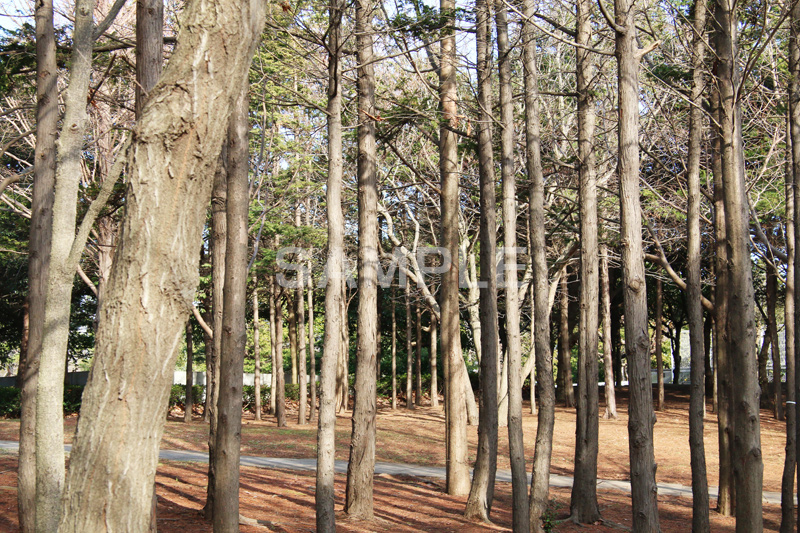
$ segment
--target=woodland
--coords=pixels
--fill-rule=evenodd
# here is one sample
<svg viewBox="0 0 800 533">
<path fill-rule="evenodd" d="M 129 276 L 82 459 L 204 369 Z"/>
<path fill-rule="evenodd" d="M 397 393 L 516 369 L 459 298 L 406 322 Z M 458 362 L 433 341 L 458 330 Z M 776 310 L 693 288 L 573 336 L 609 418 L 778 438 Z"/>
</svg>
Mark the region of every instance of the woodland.
<svg viewBox="0 0 800 533">
<path fill-rule="evenodd" d="M 687 391 L 692 502 L 691 531 L 710 531 L 710 512 L 734 518 L 737 533 L 763 532 L 762 409 L 786 428 L 780 531 L 794 531 L 800 516 L 795 514 L 799 316 L 795 252 L 800 196 L 800 5 L 789 1 L 513 0 L 438 1 L 314 0 L 37 0 L 33 5 L 3 5 L 0 61 L 0 364 L 15 378 L 20 421 L 17 499 L 21 532 L 155 531 L 155 472 L 176 370 L 186 373 L 186 386 L 177 387 L 187 423 L 200 416 L 207 431 L 208 469 L 204 514 L 215 532 L 239 531 L 242 412 L 316 428 L 315 513 L 317 531 L 335 532 L 339 518 L 368 521 L 374 518 L 377 409 L 442 409 L 446 494 L 464 497 L 463 516 L 475 522 L 492 521 L 501 432 L 506 433 L 513 531 L 546 531 L 556 405 L 575 408 L 574 465 L 568 520 L 589 526 L 603 520 L 597 492 L 599 426 L 618 417 L 616 393 L 626 394 L 632 532 L 660 532 L 653 431 L 672 386 Z M 66 374 L 89 369 L 67 466 L 65 452 Z M 337 413 L 351 425 L 343 508 L 337 506 L 334 467 Z M 719 497 L 710 502 L 706 454 L 718 456 Z M 705 444 L 704 423 L 713 415 L 719 428 L 714 450 Z M 536 433 L 523 431 L 523 400 L 537 417 Z M 468 456 L 468 426 L 478 426 L 476 457 Z M 192 371 L 204 373 L 205 387 L 194 387 Z M 253 387 L 243 386 L 244 372 L 255 374 Z"/>
</svg>

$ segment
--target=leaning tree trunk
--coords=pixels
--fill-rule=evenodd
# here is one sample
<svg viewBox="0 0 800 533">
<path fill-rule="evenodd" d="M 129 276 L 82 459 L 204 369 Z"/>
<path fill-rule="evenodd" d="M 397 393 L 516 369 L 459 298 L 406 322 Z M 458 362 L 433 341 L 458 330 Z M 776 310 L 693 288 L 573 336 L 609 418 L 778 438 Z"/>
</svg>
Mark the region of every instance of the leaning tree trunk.
<svg viewBox="0 0 800 533">
<path fill-rule="evenodd" d="M 688 190 L 687 225 L 687 295 L 686 302 L 690 334 L 691 370 L 691 385 L 689 415 L 690 460 L 692 477 L 692 533 L 706 533 L 710 532 L 709 519 L 709 499 L 704 440 L 705 392 L 705 358 L 703 312 L 701 302 L 701 243 L 700 210 L 701 193 L 700 184 L 700 163 L 702 151 L 703 128 L 702 99 L 704 83 L 703 69 L 705 46 L 706 4 L 701 0 L 694 3 L 694 25 L 692 101 L 693 105 L 690 112 L 689 155 L 687 172 Z"/>
<path fill-rule="evenodd" d="M 633 2 L 629 0 L 615 0 L 616 55 L 618 66 L 619 103 L 618 144 L 618 173 L 620 185 L 621 233 L 625 318 L 625 344 L 628 363 L 630 396 L 628 429 L 630 454 L 633 516 L 633 530 L 643 533 L 659 531 L 653 436 L 654 419 L 650 365 L 646 291 L 642 241 L 642 217 L 639 196 L 639 69 L 641 54 L 637 44 Z"/>
<path fill-rule="evenodd" d="M 44 321 L 49 265 L 55 180 L 56 152 L 56 138 L 58 126 L 58 105 L 56 49 L 53 19 L 53 0 L 43 0 L 35 4 L 36 46 L 36 102 L 36 143 L 34 157 L 34 179 L 31 206 L 30 233 L 28 251 L 28 287 L 29 321 L 28 343 L 24 364 L 20 365 L 18 372 L 21 377 L 21 406 L 18 467 L 18 513 L 21 533 L 33 533 L 35 529 L 36 461 L 35 450 L 36 404 L 39 364 L 44 333 Z"/>
<path fill-rule="evenodd" d="M 72 451 L 59 532 L 123 530 L 141 531 L 147 528 L 160 441 L 177 352 L 198 281 L 198 252 L 213 180 L 213 170 L 226 132 L 217 125 L 228 117 L 235 96 L 247 80 L 247 73 L 264 18 L 264 3 L 217 0 L 213 19 L 207 16 L 207 4 L 190 1 L 185 11 L 177 46 L 160 82 L 153 89 L 135 133 L 126 175 L 129 190 L 120 241 L 98 327 L 95 358 L 82 401 L 81 417 Z"/>
<path fill-rule="evenodd" d="M 525 93 L 526 168 L 531 179 L 529 191 L 530 207 L 531 251 L 534 293 L 532 304 L 533 310 L 536 376 L 539 381 L 539 404 L 537 430 L 534 453 L 529 504 L 532 531 L 543 532 L 542 517 L 546 509 L 548 499 L 555 410 L 555 397 L 550 330 L 549 278 L 546 257 L 545 216 L 544 200 L 545 191 L 541 160 L 541 143 L 538 101 L 538 76 L 536 68 L 536 43 L 533 37 L 534 29 L 531 21 L 535 12 L 534 0 L 525 0 L 523 5 L 525 17 L 523 22 L 524 50 L 523 57 Z"/>
<path fill-rule="evenodd" d="M 512 518 L 514 531 L 529 531 L 530 523 L 522 419 L 521 338 L 520 333 L 519 294 L 517 273 L 516 202 L 516 189 L 514 165 L 514 142 L 515 144 L 511 68 L 511 47 L 509 42 L 507 6 L 502 0 L 495 2 L 495 17 L 497 33 L 501 138 L 501 163 L 504 258 L 505 269 L 504 273 L 506 309 L 506 342 L 508 366 L 508 426 L 509 454 L 512 477 Z"/>
<path fill-rule="evenodd" d="M 342 15 L 345 5 L 343 0 L 333 0 L 329 7 L 328 52 L 327 126 L 328 140 L 328 173 L 326 195 L 328 230 L 328 250 L 327 254 L 328 280 L 325 291 L 325 318 L 323 354 L 321 363 L 320 402 L 318 420 L 316 488 L 315 498 L 317 531 L 321 533 L 335 533 L 334 492 L 334 469 L 336 406 L 336 369 L 342 346 L 340 334 L 344 317 L 340 312 L 344 296 L 343 285 L 340 280 L 343 273 L 344 221 L 341 206 L 343 170 L 342 139 L 342 92 L 341 88 L 342 74 L 340 68 Z"/>
<path fill-rule="evenodd" d="M 479 111 L 477 155 L 480 186 L 480 279 L 479 310 L 481 353 L 480 365 L 481 403 L 479 418 L 477 455 L 465 515 L 466 519 L 488 521 L 492 506 L 496 473 L 498 430 L 497 378 L 498 366 L 498 327 L 496 241 L 497 237 L 496 206 L 496 184 L 493 157 L 491 112 L 492 107 L 491 60 L 489 41 L 491 30 L 490 8 L 487 0 L 477 0 L 476 5 L 476 40 Z"/>
<path fill-rule="evenodd" d="M 597 189 L 594 146 L 595 114 L 595 103 L 592 90 L 594 74 L 590 52 L 584 48 L 577 47 L 578 136 L 580 193 L 580 297 L 578 387 L 574 472 L 570 509 L 572 520 L 578 523 L 595 523 L 600 517 L 596 491 L 597 481 L 597 460 L 599 444 L 598 343 L 598 294 L 599 290 L 598 251 Z M 590 0 L 577 1 L 577 23 L 576 32 L 578 44 L 588 47 L 591 43 L 591 17 L 592 6 Z"/>
<path fill-rule="evenodd" d="M 247 341 L 245 316 L 247 304 L 246 294 L 247 278 L 249 185 L 248 178 L 248 117 L 249 99 L 247 95 L 249 87 L 245 82 L 232 110 L 228 124 L 228 168 L 227 179 L 225 272 L 222 327 L 218 330 L 221 343 L 219 398 L 217 406 L 218 422 L 215 449 L 216 480 L 214 488 L 213 511 L 214 531 L 237 531 L 239 523 L 239 461 L 241 442 L 243 367 Z"/>
<path fill-rule="evenodd" d="M 745 184 L 741 116 L 741 106 L 739 102 L 740 78 L 737 62 L 737 43 L 738 21 L 735 3 L 731 0 L 718 0 L 715 12 L 717 31 L 715 42 L 716 68 L 720 97 L 720 111 L 718 120 L 722 138 L 721 158 L 728 258 L 728 345 L 732 383 L 732 403 L 734 407 L 733 472 L 735 485 L 736 523 L 737 532 L 759 533 L 763 528 L 762 503 L 763 467 L 760 438 L 759 396 L 754 353 L 755 339 L 754 296 L 749 245 L 749 218 Z"/>
<path fill-rule="evenodd" d="M 358 62 L 357 81 L 359 125 L 357 134 L 358 148 L 357 170 L 358 190 L 358 286 L 357 361 L 354 405 L 346 490 L 345 511 L 353 519 L 370 520 L 373 515 L 373 494 L 377 406 L 375 372 L 377 353 L 378 316 L 376 312 L 378 296 L 378 284 L 377 275 L 379 264 L 378 248 L 379 244 L 377 212 L 378 189 L 375 130 L 375 80 L 373 64 L 373 32 L 371 22 L 374 8 L 371 0 L 357 0 L 356 5 L 356 41 Z"/>
<path fill-rule="evenodd" d="M 445 378 L 447 395 L 446 410 L 446 476 L 447 493 L 451 495 L 463 495 L 467 493 L 470 485 L 467 440 L 466 391 L 466 372 L 461 370 L 464 364 L 461 350 L 459 316 L 459 261 L 459 180 L 457 140 L 456 133 L 450 129 L 455 127 L 458 121 L 456 67 L 455 16 L 455 0 L 440 0 L 440 10 L 443 15 L 439 77 L 439 92 L 442 115 L 442 123 L 439 130 L 439 143 L 441 187 L 441 215 L 442 247 L 449 251 L 451 260 L 447 271 L 442 274 L 441 289 L 441 327 L 443 356 L 448 362 Z"/>
</svg>

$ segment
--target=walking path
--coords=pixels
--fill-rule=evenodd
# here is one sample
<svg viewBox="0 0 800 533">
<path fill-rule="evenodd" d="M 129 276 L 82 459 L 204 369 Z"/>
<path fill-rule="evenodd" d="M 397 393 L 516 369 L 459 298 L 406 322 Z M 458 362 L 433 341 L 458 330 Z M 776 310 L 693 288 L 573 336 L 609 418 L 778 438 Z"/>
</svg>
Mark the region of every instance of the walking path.
<svg viewBox="0 0 800 533">
<path fill-rule="evenodd" d="M 317 459 L 273 458 L 251 456 L 240 456 L 240 464 L 244 466 L 279 469 L 315 471 Z M 445 479 L 447 471 L 442 467 L 434 467 L 397 463 L 385 463 L 377 462 L 375 466 L 375 474 L 404 475 L 426 478 Z M 160 460 L 184 462 L 208 462 L 208 453 L 178 450 L 160 450 Z M 691 487 L 673 483 L 658 483 L 658 494 L 692 498 Z M 614 480 L 598 480 L 597 485 L 599 490 L 608 489 L 631 493 L 630 481 Z M 571 488 L 574 479 L 570 476 L 551 474 L 550 485 L 554 487 Z M 781 494 L 777 492 L 763 492 L 763 503 L 781 504 Z M 18 449 L 18 441 L 0 441 L 0 450 L 16 453 Z M 511 474 L 509 470 L 497 470 L 496 481 L 511 483 Z M 347 461 L 336 460 L 335 469 L 337 473 L 347 473 Z M 709 487 L 709 498 L 716 498 L 718 494 L 718 487 Z M 71 445 L 65 445 L 65 451 L 71 451 Z"/>
</svg>

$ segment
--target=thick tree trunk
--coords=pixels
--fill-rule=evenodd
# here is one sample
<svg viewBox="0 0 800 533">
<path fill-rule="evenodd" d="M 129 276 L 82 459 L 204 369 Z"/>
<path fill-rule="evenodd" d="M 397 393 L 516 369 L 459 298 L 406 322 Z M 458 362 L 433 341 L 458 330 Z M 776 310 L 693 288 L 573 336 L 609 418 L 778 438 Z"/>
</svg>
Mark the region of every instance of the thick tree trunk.
<svg viewBox="0 0 800 533">
<path fill-rule="evenodd" d="M 255 273 L 253 276 L 254 287 L 253 292 L 253 330 L 254 352 L 254 400 L 255 420 L 260 421 L 262 417 L 261 390 L 261 357 L 260 334 L 259 304 L 258 295 L 258 278 Z"/>
<path fill-rule="evenodd" d="M 690 334 L 691 372 L 691 383 L 689 417 L 690 459 L 692 478 L 692 533 L 706 533 L 710 532 L 709 519 L 709 500 L 704 438 L 705 388 L 705 358 L 703 312 L 701 302 L 701 248 L 700 203 L 702 196 L 700 186 L 700 168 L 703 133 L 703 105 L 706 4 L 701 0 L 694 3 L 694 37 L 692 61 L 693 70 L 692 99 L 693 106 L 690 112 L 689 155 L 687 174 L 688 188 L 687 229 L 687 293 L 686 302 Z"/>
<path fill-rule="evenodd" d="M 193 331 L 191 319 L 186 322 L 186 374 L 184 422 L 189 424 L 192 420 L 193 404 L 194 406 L 193 389 Z"/>
<path fill-rule="evenodd" d="M 345 6 L 343 0 L 333 0 L 329 6 L 328 51 L 327 128 L 328 140 L 328 173 L 326 195 L 328 230 L 327 272 L 328 280 L 325 291 L 324 340 L 321 367 L 320 400 L 317 439 L 317 461 L 315 501 L 317 531 L 321 533 L 335 533 L 334 492 L 334 467 L 336 407 L 336 367 L 342 350 L 341 333 L 343 317 L 340 312 L 344 295 L 344 286 L 340 281 L 343 271 L 344 221 L 341 207 L 343 170 L 342 133 L 342 92 L 341 88 L 342 74 L 340 68 L 342 14 Z"/>
<path fill-rule="evenodd" d="M 763 467 L 760 438 L 759 395 L 753 350 L 755 345 L 754 294 L 749 246 L 749 216 L 745 184 L 740 104 L 738 100 L 740 87 L 737 44 L 738 20 L 735 3 L 731 0 L 718 0 L 714 18 L 718 29 L 715 40 L 716 68 L 720 97 L 720 112 L 718 118 L 722 139 L 721 158 L 728 258 L 728 346 L 732 377 L 732 403 L 734 410 L 733 470 L 735 486 L 737 532 L 759 533 L 763 528 L 762 501 Z"/>
<path fill-rule="evenodd" d="M 546 509 L 548 500 L 555 408 L 555 397 L 550 330 L 549 276 L 546 259 L 545 214 L 544 202 L 545 192 L 541 160 L 540 121 L 538 103 L 538 76 L 536 68 L 536 45 L 532 21 L 536 8 L 534 0 L 525 0 L 523 6 L 525 17 L 523 22 L 524 48 L 523 59 L 525 92 L 526 168 L 531 180 L 529 190 L 530 208 L 531 252 L 534 294 L 533 310 L 536 376 L 539 381 L 539 404 L 537 430 L 534 453 L 529 504 L 532 531 L 543 532 L 542 517 Z"/>
<path fill-rule="evenodd" d="M 603 355 L 605 383 L 604 391 L 606 407 L 603 418 L 608 419 L 617 419 L 613 363 L 613 344 L 611 332 L 611 309 L 610 286 L 608 263 L 608 249 L 606 244 L 601 245 L 600 262 L 601 302 L 602 307 Z"/>
<path fill-rule="evenodd" d="M 476 47 L 479 112 L 477 156 L 480 185 L 480 283 L 475 285 L 479 288 L 479 335 L 481 346 L 480 372 L 481 394 L 481 407 L 479 413 L 478 442 L 476 461 L 470 491 L 465 510 L 465 517 L 472 520 L 488 521 L 492 506 L 496 473 L 498 430 L 497 378 L 498 368 L 498 327 L 496 241 L 497 237 L 496 206 L 496 184 L 493 158 L 491 109 L 492 105 L 492 76 L 490 47 L 491 21 L 488 0 L 477 0 L 476 5 Z"/>
<path fill-rule="evenodd" d="M 18 372 L 21 377 L 21 413 L 19 443 L 18 489 L 18 514 L 21 533 L 33 533 L 35 528 L 36 469 L 35 442 L 36 418 L 36 400 L 39 366 L 44 330 L 45 306 L 49 265 L 56 164 L 56 138 L 58 127 L 57 69 L 52 0 L 43 0 L 35 4 L 36 46 L 36 100 L 36 143 L 34 157 L 34 180 L 31 207 L 30 234 L 28 249 L 28 279 L 29 329 L 25 363 L 20 365 Z"/>
<path fill-rule="evenodd" d="M 296 297 L 290 293 L 287 293 L 288 327 L 289 347 L 291 366 L 291 384 L 295 385 L 298 384 L 298 337 L 297 312 Z"/>
<path fill-rule="evenodd" d="M 616 40 L 615 53 L 618 65 L 619 103 L 618 145 L 619 149 L 618 170 L 620 189 L 622 257 L 625 311 L 625 342 L 628 365 L 630 398 L 628 423 L 632 489 L 633 529 L 639 533 L 659 531 L 653 437 L 654 414 L 653 409 L 650 365 L 645 273 L 643 260 L 641 208 L 639 197 L 639 76 L 640 52 L 637 43 L 633 1 L 629 0 L 615 0 Z"/>
<path fill-rule="evenodd" d="M 140 531 L 147 528 L 158 454 L 175 361 L 198 280 L 198 251 L 212 185 L 212 171 L 226 133 L 217 126 L 230 115 L 232 101 L 245 82 L 256 40 L 260 36 L 264 13 L 264 3 L 245 3 L 220 0 L 215 4 L 216 16 L 208 19 L 205 4 L 190 2 L 184 12 L 179 43 L 159 84 L 153 89 L 135 133 L 126 176 L 129 185 L 125 218 L 98 330 L 94 363 L 82 400 L 81 416 L 70 459 L 70 468 L 58 532 L 76 532 L 118 530 Z"/>
<path fill-rule="evenodd" d="M 529 531 L 530 523 L 522 419 L 521 339 L 520 334 L 519 292 L 517 273 L 517 254 L 516 221 L 517 217 L 514 160 L 514 146 L 515 142 L 511 69 L 511 46 L 509 42 L 507 6 L 502 0 L 496 0 L 495 5 L 495 17 L 497 33 L 501 138 L 501 163 L 504 258 L 505 271 L 503 277 L 505 285 L 506 315 L 505 319 L 508 368 L 508 432 L 510 463 L 512 475 L 512 518 L 514 531 Z"/>
<path fill-rule="evenodd" d="M 578 386 L 574 474 L 570 508 L 572 520 L 578 523 L 595 523 L 600 517 L 596 491 L 597 479 L 597 458 L 599 445 L 598 344 L 598 297 L 599 293 L 597 195 L 594 142 L 595 118 L 595 103 L 592 90 L 594 71 L 590 52 L 579 46 L 576 50 L 577 62 L 578 122 L 579 177 L 580 181 L 580 296 Z M 577 1 L 576 29 L 577 43 L 587 46 L 591 45 L 591 0 Z"/>
<path fill-rule="evenodd" d="M 357 77 L 358 107 L 358 156 L 357 163 L 358 197 L 358 285 L 357 360 L 354 407 L 346 490 L 345 511 L 351 518 L 369 520 L 373 515 L 373 482 L 375 458 L 376 418 L 377 407 L 375 369 L 376 365 L 378 322 L 377 314 L 378 286 L 379 244 L 377 211 L 378 197 L 377 158 L 375 134 L 375 79 L 373 65 L 373 31 L 371 22 L 374 8 L 371 0 L 357 0 L 356 5 L 356 41 L 358 62 Z"/>
<path fill-rule="evenodd" d="M 795 334 L 794 314 L 795 310 L 794 294 L 795 250 L 794 218 L 793 175 L 791 140 L 790 132 L 791 124 L 787 119 L 787 142 L 789 146 L 786 157 L 785 202 L 786 250 L 788 257 L 785 286 L 784 317 L 786 356 L 786 380 L 787 390 L 786 413 L 786 453 L 782 478 L 781 513 L 780 533 L 790 533 L 794 531 L 794 480 L 796 468 L 796 434 L 797 428 L 795 379 L 796 381 L 796 368 L 794 356 Z"/>
<path fill-rule="evenodd" d="M 558 352 L 559 357 L 558 366 L 558 386 L 561 391 L 560 398 L 565 407 L 575 407 L 574 391 L 572 377 L 569 318 L 569 302 L 568 285 L 567 281 L 568 275 L 563 275 L 560 281 L 560 304 L 559 327 Z"/>
<path fill-rule="evenodd" d="M 767 266 L 767 310 L 768 320 L 767 329 L 771 342 L 772 370 L 772 388 L 771 393 L 775 419 L 785 420 L 783 407 L 782 392 L 780 352 L 776 311 L 778 295 L 778 273 L 775 266 Z"/>
<path fill-rule="evenodd" d="M 800 229 L 800 3 L 794 3 L 791 9 L 791 29 L 789 43 L 789 135 L 791 150 L 791 191 L 794 235 L 792 240 L 787 239 L 787 253 L 791 241 L 794 253 L 790 255 L 790 266 L 794 273 L 791 292 L 787 283 L 786 297 L 788 302 L 790 292 L 794 294 L 793 307 L 793 333 L 800 331 L 800 293 L 797 289 L 800 285 L 800 270 L 796 263 L 797 255 L 796 246 Z M 789 345 L 787 341 L 787 364 L 789 358 L 794 358 L 795 371 L 794 392 L 794 402 L 800 398 L 800 379 L 797 375 L 797 371 L 800 366 L 800 343 L 792 335 L 794 353 L 789 352 Z M 796 432 L 794 436 L 794 444 L 800 441 L 800 426 L 797 422 L 800 417 L 798 407 L 795 403 L 792 408 L 795 414 L 794 419 L 789 418 L 789 423 L 794 422 Z M 793 507 L 793 497 L 790 493 L 785 506 Z M 797 469 L 797 484 L 800 488 L 800 469 Z M 800 530 L 800 512 L 797 516 L 798 528 Z M 787 325 L 789 307 L 787 302 Z M 788 325 L 786 335 L 789 340 Z M 787 219 L 790 211 L 787 207 Z M 787 221 L 787 234 L 789 231 L 789 226 Z M 787 279 L 790 274 L 787 269 Z"/>
<path fill-rule="evenodd" d="M 305 425 L 307 418 L 308 390 L 307 351 L 307 336 L 305 318 L 305 296 L 304 292 L 305 282 L 305 273 L 299 270 L 297 280 L 298 284 L 296 291 L 295 303 L 296 307 L 297 326 L 298 364 L 299 369 L 298 376 L 299 380 L 298 425 Z M 299 209 L 297 209 L 295 224 L 299 227 L 301 223 Z"/>
<path fill-rule="evenodd" d="M 655 317 L 654 354 L 656 360 L 657 380 L 657 399 L 656 410 L 660 411 L 665 409 L 665 397 L 663 371 L 663 286 L 662 279 L 656 278 L 656 285 Z M 673 383 L 677 385 L 680 369 L 680 358 L 677 358 L 674 370 Z M 675 333 L 678 344 L 680 337 L 680 330 Z"/>
<path fill-rule="evenodd" d="M 276 403 L 275 414 L 278 427 L 286 427 L 285 379 L 284 360 L 283 303 L 280 296 L 276 298 L 276 315 L 275 326 L 276 334 L 275 357 L 275 365 L 273 368 L 275 386 L 272 392 L 274 393 Z"/>
<path fill-rule="evenodd" d="M 210 380 L 207 384 L 209 415 L 209 436 L 208 440 L 209 456 L 207 496 L 204 512 L 205 518 L 210 521 L 213 517 L 216 474 L 216 455 L 215 451 L 217 436 L 219 387 L 221 352 L 221 332 L 223 316 L 223 300 L 225 273 L 227 227 L 226 214 L 227 192 L 227 142 L 222 148 L 217 169 L 214 178 L 211 199 L 211 242 L 212 264 L 212 310 L 214 335 L 212 339 L 213 346 L 212 357 L 207 363 Z"/>
<path fill-rule="evenodd" d="M 450 252 L 451 261 L 448 270 L 442 274 L 440 303 L 441 313 L 442 353 L 449 363 L 445 377 L 447 394 L 446 409 L 446 446 L 447 492 L 451 495 L 463 495 L 468 493 L 470 485 L 467 438 L 466 387 L 466 373 L 461 349 L 459 315 L 459 263 L 457 259 L 459 251 L 459 172 L 456 133 L 446 126 L 455 127 L 458 121 L 457 99 L 455 23 L 455 0 L 440 0 L 440 10 L 443 15 L 439 77 L 439 92 L 442 115 L 439 138 L 441 189 L 441 245 Z"/>
<path fill-rule="evenodd" d="M 249 87 L 246 82 L 234 104 L 228 124 L 228 157 L 226 221 L 227 234 L 225 256 L 225 272 L 222 327 L 218 331 L 221 338 L 220 377 L 218 404 L 218 421 L 215 454 L 216 473 L 213 517 L 214 531 L 238 531 L 239 519 L 239 461 L 241 441 L 243 366 L 246 349 L 246 297 L 248 250 L 248 210 L 249 206 L 248 181 L 248 117 L 249 99 L 247 95 Z"/>
</svg>

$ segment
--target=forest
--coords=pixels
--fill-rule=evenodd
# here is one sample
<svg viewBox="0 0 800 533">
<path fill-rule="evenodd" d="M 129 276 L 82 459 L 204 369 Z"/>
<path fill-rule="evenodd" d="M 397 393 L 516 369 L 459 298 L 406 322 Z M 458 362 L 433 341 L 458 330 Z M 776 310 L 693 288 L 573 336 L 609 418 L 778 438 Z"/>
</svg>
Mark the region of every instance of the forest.
<svg viewBox="0 0 800 533">
<path fill-rule="evenodd" d="M 208 460 L 202 513 L 215 532 L 236 531 L 249 520 L 239 511 L 243 421 L 314 429 L 316 530 L 375 519 L 376 445 L 380 413 L 427 409 L 437 417 L 446 474 L 442 492 L 458 498 L 464 520 L 486 524 L 508 504 L 512 531 L 550 532 L 554 428 L 565 407 L 574 417 L 572 487 L 563 521 L 591 526 L 604 520 L 597 489 L 601 426 L 625 416 L 631 532 L 661 532 L 654 429 L 675 393 L 686 392 L 691 479 L 691 531 L 711 531 L 714 516 L 731 517 L 738 533 L 765 531 L 763 424 L 778 421 L 783 435 L 780 532 L 795 531 L 796 460 L 800 298 L 794 248 L 800 224 L 800 3 L 784 1 L 518 0 L 355 0 L 130 0 L 5 2 L 0 24 L 0 366 L 15 388 L 0 391 L 0 411 L 18 420 L 17 521 L 21 532 L 156 531 L 159 448 L 175 407 L 188 428 L 202 427 Z M 344 423 L 350 427 L 345 488 L 335 488 L 336 430 Z M 510 500 L 494 501 L 501 453 L 510 469 Z M 72 374 L 88 371 L 84 388 L 65 387 Z M 535 432 L 522 427 L 533 416 Z M 710 497 L 710 475 L 719 485 Z"/>
</svg>

